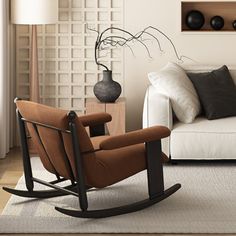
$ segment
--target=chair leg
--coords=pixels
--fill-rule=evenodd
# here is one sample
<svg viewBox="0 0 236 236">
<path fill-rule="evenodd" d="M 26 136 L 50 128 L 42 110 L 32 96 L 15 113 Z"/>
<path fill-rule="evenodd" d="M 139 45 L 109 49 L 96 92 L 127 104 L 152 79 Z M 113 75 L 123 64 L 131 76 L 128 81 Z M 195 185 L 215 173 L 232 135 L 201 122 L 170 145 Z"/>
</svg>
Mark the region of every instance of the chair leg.
<svg viewBox="0 0 236 236">
<path fill-rule="evenodd" d="M 22 154 L 23 162 L 24 174 L 25 178 L 26 186 L 29 191 L 32 191 L 34 187 L 34 184 L 32 178 L 32 170 L 30 161 L 30 157 L 28 149 L 27 139 L 25 123 L 24 122 L 22 119 L 22 117 L 18 110 L 17 111 L 17 116 L 19 127 L 20 133 L 20 137 L 22 149 Z"/>
<path fill-rule="evenodd" d="M 78 188 L 79 199 L 80 207 L 83 210 L 81 211 L 86 211 L 88 207 L 88 202 L 87 198 L 86 187 L 84 178 L 83 167 L 83 163 L 80 151 L 79 145 L 79 141 L 77 133 L 77 127 L 76 129 L 75 119 L 77 116 L 75 112 L 74 111 L 70 111 L 68 114 L 69 122 L 69 127 L 71 132 L 73 148 L 73 152 L 75 160 L 74 159 L 75 163 L 77 175 L 76 179 Z"/>
<path fill-rule="evenodd" d="M 146 152 L 147 168 L 148 186 L 150 200 L 158 196 L 161 196 L 164 192 L 164 186 L 163 171 L 163 167 L 161 155 L 162 155 L 161 144 L 161 140 L 156 141 L 147 142 L 146 145 Z"/>
<path fill-rule="evenodd" d="M 105 135 L 105 124 L 99 124 L 101 125 L 91 126 L 89 127 L 90 137 L 101 136 L 101 135 Z"/>
</svg>

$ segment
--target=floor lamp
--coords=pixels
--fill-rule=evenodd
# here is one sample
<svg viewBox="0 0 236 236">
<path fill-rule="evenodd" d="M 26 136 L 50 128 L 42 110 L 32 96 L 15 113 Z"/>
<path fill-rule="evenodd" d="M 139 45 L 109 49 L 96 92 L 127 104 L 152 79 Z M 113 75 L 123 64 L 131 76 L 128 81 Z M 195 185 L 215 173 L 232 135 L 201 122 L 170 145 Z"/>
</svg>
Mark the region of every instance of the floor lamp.
<svg viewBox="0 0 236 236">
<path fill-rule="evenodd" d="M 30 100 L 36 102 L 40 102 L 40 97 L 38 71 L 38 64 L 37 41 L 37 25 L 42 24 L 52 24 L 57 23 L 58 19 L 58 0 L 11 0 L 11 21 L 13 24 L 17 24 L 32 25 L 31 47 L 30 70 Z"/>
</svg>

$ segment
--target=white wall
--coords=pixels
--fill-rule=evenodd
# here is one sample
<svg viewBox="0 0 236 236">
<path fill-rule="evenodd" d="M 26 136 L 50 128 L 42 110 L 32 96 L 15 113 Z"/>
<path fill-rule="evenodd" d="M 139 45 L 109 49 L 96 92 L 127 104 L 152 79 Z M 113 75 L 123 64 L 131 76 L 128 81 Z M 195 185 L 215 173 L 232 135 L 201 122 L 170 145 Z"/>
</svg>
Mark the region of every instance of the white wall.
<svg viewBox="0 0 236 236">
<path fill-rule="evenodd" d="M 59 37 L 71 37 L 80 35 L 77 31 L 73 32 L 73 27 L 71 28 L 70 24 L 84 24 L 86 16 L 86 6 L 90 4 L 103 4 L 102 9 L 95 7 L 88 9 L 93 13 L 91 22 L 96 21 L 99 11 L 111 12 L 110 23 L 118 23 L 117 19 L 112 19 L 111 9 L 115 10 L 120 13 L 120 16 L 124 15 L 124 28 L 131 32 L 136 33 L 150 25 L 157 27 L 168 35 L 173 41 L 178 50 L 179 54 L 183 54 L 192 58 L 199 62 L 199 64 L 208 64 L 213 65 L 228 64 L 233 65 L 236 58 L 236 32 L 228 33 L 205 33 L 191 34 L 181 33 L 180 24 L 181 19 L 180 10 L 180 0 L 115 0 L 109 1 L 81 0 L 60 0 L 60 20 L 58 26 L 54 25 L 47 27 L 43 27 L 40 33 L 39 29 L 39 54 L 45 55 L 43 63 L 39 60 L 41 67 L 42 87 L 44 87 L 42 97 L 45 104 L 71 109 L 77 109 L 83 111 L 85 92 L 87 97 L 93 96 L 92 88 L 102 70 L 91 71 L 89 84 L 85 81 L 84 74 L 80 76 L 82 70 L 78 66 L 78 81 L 72 84 L 66 80 L 60 81 L 60 73 L 69 75 L 67 80 L 70 80 L 72 71 L 70 66 L 62 71 L 56 69 L 52 71 L 50 65 L 47 61 L 56 61 L 53 55 L 46 56 L 52 51 L 60 50 L 60 45 L 44 46 L 47 42 L 47 36 L 49 36 L 49 41 L 55 33 L 55 42 L 59 41 Z M 141 45 L 136 44 L 132 46 L 135 54 L 135 58 L 128 49 L 125 49 L 124 62 L 124 81 L 123 76 L 122 65 L 115 68 L 112 72 L 120 75 L 120 81 L 116 76 L 114 79 L 125 85 L 123 86 L 124 94 L 127 100 L 127 130 L 141 129 L 142 109 L 145 91 L 148 85 L 147 74 L 150 71 L 154 71 L 159 69 L 169 61 L 177 61 L 170 44 L 165 40 L 161 40 L 162 45 L 165 50 L 165 54 L 161 55 L 155 42 L 149 44 L 153 60 L 149 59 L 145 50 Z M 28 26 L 18 26 L 16 35 L 17 47 L 17 92 L 18 97 L 27 98 L 29 85 L 28 81 L 29 67 L 29 44 L 30 32 Z M 95 66 L 93 55 L 93 40 L 88 58 L 83 60 L 89 60 L 90 65 Z M 60 94 L 60 88 L 68 86 L 76 87 L 75 94 L 71 94 L 71 89 L 67 89 L 64 94 Z M 72 13 L 81 15 L 81 21 L 65 20 L 73 18 Z M 68 58 L 68 61 L 78 61 L 82 58 Z M 78 45 L 77 49 L 84 48 L 84 45 Z M 77 57 L 83 57 L 84 54 L 78 53 Z M 55 87 L 54 78 L 50 77 L 55 74 L 56 85 Z M 185 64 L 195 64 L 187 60 Z M 120 20 L 119 26 L 123 25 L 123 20 Z M 119 57 L 115 59 L 122 62 L 122 58 Z M 65 61 L 65 58 L 56 58 L 56 59 Z M 75 106 L 68 107 L 72 102 Z M 64 33 L 60 33 L 61 27 Z M 107 26 L 102 24 L 103 29 Z M 82 87 L 82 92 L 78 87 Z M 83 2 L 82 6 L 78 3 Z M 72 30 L 64 30 L 68 28 Z"/>
<path fill-rule="evenodd" d="M 180 28 L 181 15 L 180 14 L 180 0 L 125 0 L 124 5 L 125 29 L 135 33 L 150 25 L 157 27 L 163 31 L 172 39 L 180 54 L 183 54 L 192 58 L 198 62 L 196 63 L 186 60 L 183 66 L 187 64 L 204 64 L 217 65 L 226 64 L 234 65 L 236 60 L 236 33 L 197 33 L 191 34 L 181 33 Z M 125 50 L 125 95 L 127 99 L 127 130 L 133 130 L 141 127 L 142 111 L 143 101 L 146 88 L 149 83 L 146 76 L 148 72 L 157 70 L 167 63 L 169 60 L 176 61 L 174 54 L 169 44 L 164 42 L 165 54 L 160 56 L 158 50 L 158 46 L 151 46 L 154 58 L 151 62 L 146 55 L 146 51 L 140 46 L 137 45 L 134 47 L 135 59 L 128 49 Z"/>
</svg>

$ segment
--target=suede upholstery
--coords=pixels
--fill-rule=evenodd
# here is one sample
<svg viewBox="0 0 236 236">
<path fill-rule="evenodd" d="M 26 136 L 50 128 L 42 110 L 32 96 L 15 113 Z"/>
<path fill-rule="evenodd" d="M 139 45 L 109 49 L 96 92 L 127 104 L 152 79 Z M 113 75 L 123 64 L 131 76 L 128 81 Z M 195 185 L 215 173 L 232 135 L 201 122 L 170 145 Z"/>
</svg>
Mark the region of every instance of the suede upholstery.
<svg viewBox="0 0 236 236">
<path fill-rule="evenodd" d="M 154 126 L 156 127 L 152 127 L 127 133 L 123 135 L 118 135 L 102 141 L 100 144 L 100 148 L 105 150 L 109 150 L 114 149 L 136 144 L 147 142 L 158 140 L 162 138 L 168 137 L 170 134 L 170 130 L 167 128 L 163 126 Z"/>
<path fill-rule="evenodd" d="M 158 126 L 113 137 L 107 136 L 94 137 L 90 138 L 85 130 L 85 126 L 93 126 L 105 123 L 111 120 L 111 116 L 105 112 L 86 116 L 76 117 L 75 121 L 79 142 L 79 146 L 82 157 L 86 184 L 89 186 L 100 188 L 108 186 L 124 179 L 146 169 L 146 159 L 145 146 L 144 142 L 156 140 L 169 136 L 170 132 L 168 128 Z M 38 150 L 39 155 L 44 166 L 49 172 L 59 175 L 68 179 L 74 180 L 77 175 L 73 152 L 71 133 L 62 132 L 62 136 L 58 131 L 37 125 L 36 131 L 31 123 L 27 123 L 28 130 Z M 44 105 L 22 100 L 18 100 L 16 104 L 22 117 L 28 120 L 48 125 L 64 130 L 68 130 L 69 121 L 67 115 L 68 111 L 63 110 L 50 107 Z M 162 160 L 167 162 L 168 158 L 162 153 Z"/>
<path fill-rule="evenodd" d="M 80 121 L 84 127 L 89 126 L 93 126 L 104 123 L 110 122 L 112 119 L 111 115 L 107 113 L 103 112 L 104 113 L 99 113 L 86 115 L 84 116 L 80 116 Z"/>
</svg>

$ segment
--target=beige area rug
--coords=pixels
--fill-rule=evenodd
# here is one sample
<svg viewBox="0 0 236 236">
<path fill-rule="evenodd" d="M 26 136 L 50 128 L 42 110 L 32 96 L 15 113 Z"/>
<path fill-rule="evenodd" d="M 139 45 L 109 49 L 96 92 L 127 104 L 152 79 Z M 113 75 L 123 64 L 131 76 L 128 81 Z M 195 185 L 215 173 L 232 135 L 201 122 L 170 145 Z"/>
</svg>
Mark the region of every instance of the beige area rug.
<svg viewBox="0 0 236 236">
<path fill-rule="evenodd" d="M 175 166 L 164 166 L 166 188 L 178 182 L 182 183 L 182 188 L 172 196 L 154 206 L 138 212 L 104 219 L 82 219 L 66 216 L 54 210 L 55 206 L 78 209 L 78 199 L 72 196 L 60 197 L 44 200 L 28 199 L 12 196 L 0 217 L 0 233 L 236 233 L 236 164 L 226 164 L 222 163 L 214 164 L 198 164 L 183 164 Z M 94 209 L 117 206 L 129 203 L 143 199 L 147 197 L 146 176 L 145 171 L 106 189 L 95 192 L 89 192 L 89 197 L 90 209 Z M 47 172 L 43 171 L 38 158 L 33 158 L 33 164 L 35 171 L 35 176 L 43 178 L 47 181 L 51 177 Z M 21 178 L 16 188 L 19 189 L 24 189 L 24 179 Z M 36 185 L 38 190 L 43 186 Z"/>
</svg>

